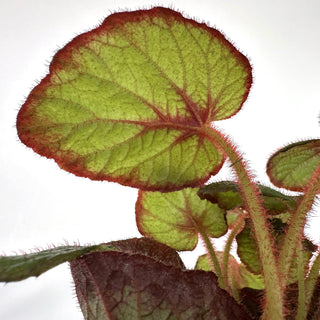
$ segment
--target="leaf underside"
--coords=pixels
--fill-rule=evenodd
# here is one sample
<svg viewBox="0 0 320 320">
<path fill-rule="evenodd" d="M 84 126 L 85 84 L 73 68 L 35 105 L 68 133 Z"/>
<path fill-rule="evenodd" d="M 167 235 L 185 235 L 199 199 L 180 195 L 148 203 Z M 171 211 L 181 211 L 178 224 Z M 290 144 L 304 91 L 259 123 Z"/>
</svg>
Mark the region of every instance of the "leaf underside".
<svg viewBox="0 0 320 320">
<path fill-rule="evenodd" d="M 141 237 L 143 238 L 134 238 L 126 240 L 115 241 L 105 244 L 114 247 L 117 251 L 124 252 L 130 254 L 138 254 L 142 255 L 147 256 L 157 261 L 167 265 L 176 267 L 182 269 L 186 269 L 179 255 L 176 251 L 164 244 L 158 242 L 153 239 L 149 238 Z"/>
<path fill-rule="evenodd" d="M 267 173 L 272 183 L 279 187 L 288 189 L 294 191 L 303 191 L 311 179 L 315 170 L 319 166 L 320 160 L 320 139 L 314 139 L 312 140 L 303 141 L 291 144 L 277 151 L 269 160 L 267 164 Z"/>
<path fill-rule="evenodd" d="M 180 269 L 165 265 L 148 257 L 139 255 L 132 255 L 116 252 L 101 252 L 88 255 L 71 263 L 71 269 L 80 306 L 86 320 L 104 320 L 151 319 L 164 320 L 223 319 L 241 319 L 246 320 L 251 319 L 227 292 L 219 288 L 216 277 L 212 272 L 196 271 L 184 271 Z"/>
<path fill-rule="evenodd" d="M 171 248 L 150 238 L 134 238 L 125 240 L 115 241 L 98 245 L 88 246 L 63 246 L 27 254 L 12 256 L 0 256 L 0 282 L 4 282 L 19 281 L 34 276 L 36 277 L 45 272 L 65 262 L 71 261 L 91 252 L 104 251 L 115 251 L 124 252 L 128 254 L 138 254 L 147 256 L 166 265 L 177 267 L 183 270 L 185 267 L 178 253 Z"/>
<path fill-rule="evenodd" d="M 145 191 L 139 191 L 139 195 L 136 204 L 136 220 L 139 231 L 145 236 L 151 237 L 160 242 L 180 251 L 185 250 L 192 250 L 197 246 L 199 234 L 204 233 L 209 237 L 220 237 L 224 235 L 228 229 L 224 210 L 213 204 L 208 201 L 202 201 L 197 195 L 198 188 L 186 188 L 179 191 L 166 193 Z"/>
<path fill-rule="evenodd" d="M 245 226 L 242 230 L 236 237 L 237 245 L 237 252 L 242 262 L 246 265 L 250 272 L 257 274 L 261 274 L 261 264 L 259 256 L 258 246 L 255 239 L 254 239 L 252 230 L 250 225 L 247 220 Z"/>
<path fill-rule="evenodd" d="M 252 229 L 248 220 L 246 220 L 245 226 L 241 232 L 236 236 L 237 246 L 237 252 L 242 262 L 245 264 L 249 271 L 255 274 L 261 274 L 261 263 L 259 257 L 258 246 L 256 241 L 253 235 Z M 273 237 L 276 250 L 280 250 L 286 230 L 287 224 L 283 222 L 280 218 L 273 218 L 269 219 L 271 230 Z M 317 246 L 313 244 L 310 240 L 304 237 L 302 241 L 303 247 L 303 262 L 307 265 L 308 261 L 312 256 L 312 252 L 317 251 Z M 297 259 L 294 259 L 289 269 L 290 269 L 288 277 L 288 283 L 293 283 L 297 281 L 298 277 L 298 270 Z"/>
<path fill-rule="evenodd" d="M 231 210 L 238 207 L 244 208 L 245 206 L 239 189 L 238 184 L 232 181 L 222 181 L 206 185 L 199 190 L 198 194 L 201 199 L 206 199 L 213 203 L 217 204 L 222 208 L 226 210 Z M 289 196 L 282 193 L 269 187 L 258 184 L 258 187 L 262 196 L 262 203 L 268 215 L 277 215 L 283 213 L 289 212 L 295 209 L 298 204 L 299 196 Z"/>
<path fill-rule="evenodd" d="M 22 142 L 41 155 L 55 160 L 61 168 L 77 175 L 96 180 L 107 180 L 147 190 L 175 190 L 188 186 L 197 186 L 219 171 L 225 159 L 218 149 L 202 132 L 201 128 L 206 127 L 213 121 L 229 118 L 240 109 L 248 94 L 252 82 L 250 65 L 247 59 L 228 42 L 220 32 L 203 24 L 184 18 L 181 14 L 169 9 L 157 7 L 152 9 L 112 14 L 97 28 L 75 38 L 55 55 L 50 65 L 50 72 L 32 91 L 19 112 L 17 122 L 18 135 Z"/>
<path fill-rule="evenodd" d="M 9 282 L 22 280 L 32 276 L 36 277 L 54 267 L 60 264 L 80 257 L 83 255 L 93 251 L 104 250 L 110 249 L 110 246 L 98 245 L 85 247 L 73 246 L 63 246 L 28 254 L 12 256 L 0 256 L 0 282 Z"/>
</svg>

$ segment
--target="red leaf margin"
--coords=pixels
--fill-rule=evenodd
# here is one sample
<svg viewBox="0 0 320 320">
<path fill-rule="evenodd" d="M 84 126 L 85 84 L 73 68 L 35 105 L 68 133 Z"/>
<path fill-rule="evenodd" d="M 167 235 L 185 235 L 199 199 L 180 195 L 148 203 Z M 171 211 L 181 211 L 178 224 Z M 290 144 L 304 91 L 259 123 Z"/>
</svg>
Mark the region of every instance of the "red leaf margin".
<svg viewBox="0 0 320 320">
<path fill-rule="evenodd" d="M 139 181 L 135 181 L 129 176 L 110 177 L 101 173 L 97 174 L 86 169 L 83 158 L 75 157 L 73 151 L 55 152 L 45 146 L 36 144 L 34 139 L 35 135 L 29 136 L 28 131 L 19 130 L 24 126 L 32 123 L 32 111 L 30 112 L 31 107 L 37 100 L 36 96 L 41 96 L 51 84 L 51 77 L 58 71 L 63 69 L 66 61 L 71 60 L 73 50 L 90 42 L 95 36 L 101 32 L 110 32 L 119 26 L 129 22 L 138 22 L 143 20 L 147 17 L 166 17 L 170 16 L 183 23 L 189 23 L 197 28 L 201 28 L 211 34 L 213 38 L 216 38 L 227 47 L 247 71 L 246 90 L 238 109 L 227 118 L 231 117 L 239 111 L 247 98 L 252 84 L 252 68 L 246 56 L 236 49 L 225 37 L 221 32 L 208 26 L 204 23 L 200 23 L 194 20 L 184 17 L 181 13 L 165 7 L 153 7 L 155 8 L 132 11 L 125 11 L 112 14 L 105 19 L 100 26 L 92 30 L 77 36 L 55 54 L 49 66 L 49 72 L 31 92 L 17 115 L 17 125 L 18 135 L 21 141 L 37 153 L 49 159 L 54 159 L 60 168 L 77 176 L 88 178 L 92 180 L 116 182 L 125 185 L 151 191 L 157 191 L 161 189 L 153 186 L 149 187 L 142 186 Z M 164 191 L 173 191 L 178 190 L 184 187 L 197 187 L 202 185 L 213 175 L 217 174 L 223 165 L 224 159 L 221 163 L 205 176 L 195 181 L 190 182 L 178 187 L 174 185 L 168 185 Z M 193 132 L 201 139 L 201 131 L 197 131 L 197 133 Z M 205 114 L 198 114 L 201 118 L 208 116 Z"/>
</svg>

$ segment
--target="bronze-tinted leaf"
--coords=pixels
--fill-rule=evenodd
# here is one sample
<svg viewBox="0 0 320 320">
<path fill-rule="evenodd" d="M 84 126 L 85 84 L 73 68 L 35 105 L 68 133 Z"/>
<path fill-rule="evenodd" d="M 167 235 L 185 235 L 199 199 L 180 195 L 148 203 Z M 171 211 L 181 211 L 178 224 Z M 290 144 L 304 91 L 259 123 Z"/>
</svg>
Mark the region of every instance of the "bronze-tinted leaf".
<svg viewBox="0 0 320 320">
<path fill-rule="evenodd" d="M 90 254 L 71 262 L 71 269 L 76 287 L 76 291 L 85 320 L 136 320 L 140 319 L 173 320 L 194 320 L 198 319 L 217 320 L 250 320 L 249 316 L 235 301 L 227 292 L 219 288 L 216 277 L 212 272 L 198 271 L 184 271 L 178 268 L 165 265 L 148 257 L 137 254 L 131 254 L 116 252 L 99 252 L 101 253 Z"/>
</svg>

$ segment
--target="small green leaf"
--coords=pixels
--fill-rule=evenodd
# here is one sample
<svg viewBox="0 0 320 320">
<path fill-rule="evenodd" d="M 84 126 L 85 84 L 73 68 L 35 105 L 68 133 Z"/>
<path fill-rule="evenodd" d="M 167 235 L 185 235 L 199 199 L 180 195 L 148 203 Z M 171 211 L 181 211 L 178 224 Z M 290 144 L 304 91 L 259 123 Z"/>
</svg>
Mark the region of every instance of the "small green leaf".
<svg viewBox="0 0 320 320">
<path fill-rule="evenodd" d="M 261 263 L 260 263 L 258 247 L 255 239 L 254 239 L 252 231 L 248 220 L 246 220 L 245 226 L 242 230 L 236 237 L 237 245 L 238 245 L 237 249 L 237 253 L 241 260 L 253 274 L 261 274 Z"/>
<path fill-rule="evenodd" d="M 291 144 L 277 151 L 269 160 L 267 164 L 267 173 L 272 183 L 279 187 L 288 189 L 294 191 L 303 191 L 312 177 L 313 173 L 320 163 L 320 139 L 309 140 Z"/>
<path fill-rule="evenodd" d="M 139 191 L 139 196 L 136 205 L 136 215 L 137 225 L 141 233 L 146 236 L 151 237 L 162 243 L 164 243 L 177 250 L 193 250 L 197 245 L 199 233 L 203 232 L 210 237 L 219 237 L 223 235 L 227 232 L 227 227 L 225 215 L 225 211 L 216 205 L 206 201 L 201 201 L 197 195 L 198 188 L 187 188 L 182 190 L 168 193 Z"/>
<path fill-rule="evenodd" d="M 220 208 L 227 210 L 233 209 L 237 207 L 243 206 L 243 202 L 237 184 L 231 181 L 220 181 L 222 182 L 217 182 L 201 187 L 198 194 L 201 199 L 206 199 L 213 203 L 218 204 Z"/>
<path fill-rule="evenodd" d="M 207 255 L 208 254 L 204 254 L 198 257 L 194 270 L 212 271 L 213 269 L 213 267 L 210 260 Z M 216 252 L 217 256 L 219 256 L 218 252 Z"/>
<path fill-rule="evenodd" d="M 272 188 L 266 186 L 260 185 L 258 185 L 258 186 L 263 197 L 263 205 L 269 215 L 277 215 L 282 214 L 287 212 L 291 212 L 295 210 L 301 197 L 302 196 L 289 196 L 282 193 Z"/>
<path fill-rule="evenodd" d="M 210 184 L 203 187 L 199 190 L 198 194 L 201 199 L 206 199 L 212 202 L 218 204 L 222 208 L 226 210 L 230 210 L 239 207 L 244 207 L 244 204 L 238 186 L 235 182 L 229 181 L 223 181 Z M 263 201 L 263 205 L 269 215 L 276 215 L 290 211 L 294 210 L 296 207 L 300 198 L 301 197 L 295 196 L 289 196 L 282 193 L 269 187 L 258 184 L 258 187 L 262 196 Z"/>
<path fill-rule="evenodd" d="M 250 320 L 250 316 L 236 302 L 227 292 L 219 288 L 216 276 L 211 272 L 207 272 L 196 270 L 188 271 L 165 265 L 148 257 L 137 254 L 130 254 L 118 252 L 100 252 L 90 254 L 71 262 L 71 269 L 76 288 L 77 295 L 85 320 L 107 320 L 111 319 L 124 320 L 152 319 L 159 320 L 187 320 L 202 319 L 209 320 L 213 319 L 220 320 L 234 319 L 243 320 Z"/>
<path fill-rule="evenodd" d="M 229 262 L 228 266 L 229 270 L 228 275 L 229 273 L 229 286 L 232 287 L 232 277 L 238 280 L 236 282 L 238 289 L 241 289 L 247 287 L 254 289 L 264 289 L 264 281 L 262 275 L 259 274 L 257 275 L 250 272 L 243 263 L 238 263 L 234 256 L 229 255 Z M 195 268 L 197 270 L 212 271 L 212 267 L 210 263 L 210 260 L 206 254 L 198 257 L 197 262 Z M 222 262 L 223 252 L 217 252 L 217 255 L 220 261 Z"/>
<path fill-rule="evenodd" d="M 112 14 L 97 28 L 75 38 L 55 55 L 50 65 L 50 72 L 32 91 L 18 114 L 17 123 L 18 135 L 22 142 L 41 155 L 55 160 L 61 168 L 77 175 L 96 180 L 107 180 L 147 190 L 175 190 L 205 182 L 211 175 L 219 172 L 225 157 L 207 136 L 204 129 L 210 127 L 210 122 L 228 118 L 237 113 L 246 99 L 252 82 L 251 67 L 247 59 L 218 31 L 205 25 L 186 18 L 171 9 L 157 7 L 152 9 Z"/>
<path fill-rule="evenodd" d="M 106 250 L 111 250 L 112 246 L 102 245 L 96 245 L 87 247 L 77 246 L 63 246 L 28 254 L 12 256 L 0 256 L 0 281 L 3 282 L 19 281 L 34 276 L 36 277 L 52 268 L 60 264 L 80 257 L 83 255 L 93 251 Z"/>
<path fill-rule="evenodd" d="M 250 272 L 245 265 L 241 263 L 239 266 L 239 273 L 241 276 L 242 281 L 242 285 L 241 288 L 247 287 L 250 288 L 258 290 L 260 290 L 264 289 L 264 280 L 262 275 L 260 274 L 255 274 Z"/>
<path fill-rule="evenodd" d="M 259 254 L 257 244 L 255 239 L 254 239 L 250 224 L 248 220 L 247 220 L 244 228 L 236 237 L 238 247 L 237 252 L 241 260 L 252 273 L 257 274 L 261 274 L 261 266 L 259 258 Z M 286 230 L 287 224 L 283 222 L 280 218 L 273 218 L 269 219 L 271 230 L 273 236 L 275 248 L 278 250 L 280 250 Z M 302 244 L 303 242 L 303 257 L 305 261 L 306 265 L 310 259 L 313 253 L 317 248 L 308 238 L 304 238 Z M 295 259 L 291 264 L 288 278 L 288 284 L 293 283 L 297 281 L 298 277 L 298 271 L 297 260 Z"/>
</svg>

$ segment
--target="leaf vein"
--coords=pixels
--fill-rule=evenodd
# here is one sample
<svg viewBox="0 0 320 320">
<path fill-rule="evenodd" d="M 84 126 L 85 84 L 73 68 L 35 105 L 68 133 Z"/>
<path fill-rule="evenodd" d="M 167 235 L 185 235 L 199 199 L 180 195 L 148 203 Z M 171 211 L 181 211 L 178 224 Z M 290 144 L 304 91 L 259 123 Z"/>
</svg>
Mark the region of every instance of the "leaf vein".
<svg viewBox="0 0 320 320">
<path fill-rule="evenodd" d="M 168 83 L 175 92 L 180 95 L 183 100 L 185 103 L 185 105 L 189 112 L 192 117 L 197 121 L 200 126 L 202 125 L 202 121 L 199 115 L 196 111 L 198 111 L 193 107 L 197 104 L 193 101 L 192 101 L 191 97 L 187 96 L 186 95 L 183 89 L 178 87 L 173 80 L 169 78 L 169 77 L 163 69 L 135 43 L 130 39 L 126 33 L 127 32 L 123 32 L 123 36 L 127 39 L 126 40 L 130 42 L 131 46 L 137 50 L 159 73 Z"/>
</svg>

